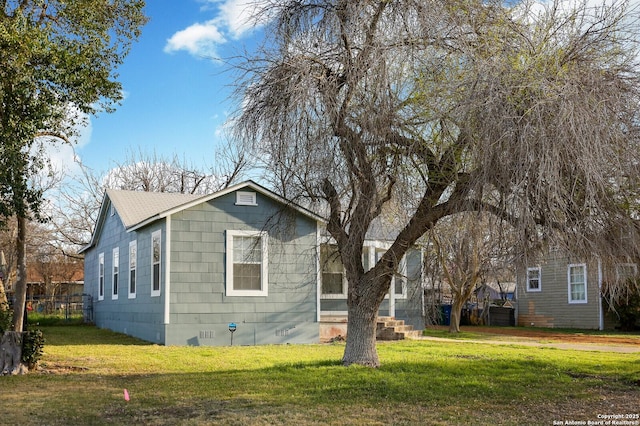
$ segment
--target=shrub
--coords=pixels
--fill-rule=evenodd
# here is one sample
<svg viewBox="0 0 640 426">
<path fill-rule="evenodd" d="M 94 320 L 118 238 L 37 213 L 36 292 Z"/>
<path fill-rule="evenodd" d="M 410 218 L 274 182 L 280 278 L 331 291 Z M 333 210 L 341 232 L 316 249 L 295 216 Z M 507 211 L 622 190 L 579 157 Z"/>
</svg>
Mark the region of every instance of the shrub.
<svg viewBox="0 0 640 426">
<path fill-rule="evenodd" d="M 45 339 L 41 330 L 37 329 L 35 330 L 29 330 L 23 333 L 22 354 L 22 362 L 27 366 L 29 370 L 34 369 L 43 354 Z"/>
<path fill-rule="evenodd" d="M 635 330 L 640 319 L 640 279 L 630 279 L 625 281 L 622 286 L 613 286 L 605 287 L 604 296 L 608 303 L 610 308 L 617 316 L 619 320 L 621 330 L 626 331 L 631 331 Z"/>
<path fill-rule="evenodd" d="M 0 306 L 0 336 L 2 336 L 5 332 L 11 328 L 12 320 L 13 314 L 12 316 L 12 311 L 9 307 L 7 303 L 2 303 Z"/>
</svg>

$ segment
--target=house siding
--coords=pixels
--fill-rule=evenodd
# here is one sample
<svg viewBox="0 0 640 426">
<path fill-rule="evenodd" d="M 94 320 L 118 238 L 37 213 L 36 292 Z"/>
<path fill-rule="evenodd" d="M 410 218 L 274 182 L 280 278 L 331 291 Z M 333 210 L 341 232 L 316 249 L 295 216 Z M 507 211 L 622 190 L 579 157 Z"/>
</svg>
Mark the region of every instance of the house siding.
<svg viewBox="0 0 640 426">
<path fill-rule="evenodd" d="M 518 309 L 517 316 L 517 322 L 519 326 L 532 326 L 566 328 L 597 329 L 600 327 L 600 307 L 598 267 L 597 261 L 586 262 L 557 252 L 549 255 L 545 260 L 535 264 L 529 264 L 519 269 L 517 288 L 518 295 L 517 300 Z M 568 267 L 573 264 L 586 264 L 586 279 L 587 303 L 569 303 L 568 286 Z M 526 268 L 534 266 L 540 266 L 540 273 L 541 291 L 527 291 Z"/>
<path fill-rule="evenodd" d="M 228 323 L 237 323 L 237 329 L 233 335 L 233 344 L 241 345 L 319 342 L 319 326 L 317 320 L 316 267 L 316 222 L 306 217 L 282 209 L 282 205 L 263 195 L 257 193 L 257 206 L 235 205 L 236 195 L 232 193 L 184 210 L 171 216 L 171 275 L 170 314 L 166 332 L 166 345 L 227 345 L 231 343 L 231 334 L 228 329 Z M 268 261 L 268 293 L 267 297 L 227 296 L 225 285 L 226 231 L 265 231 L 269 234 Z"/>
<path fill-rule="evenodd" d="M 161 229 L 164 241 L 164 223 L 161 222 L 135 232 L 127 233 L 117 213 L 113 215 L 107 213 L 96 246 L 85 253 L 85 293 L 91 294 L 93 301 L 94 321 L 96 326 L 135 336 L 151 342 L 160 343 L 164 341 L 163 309 L 164 293 L 157 297 L 151 297 L 151 233 Z M 137 240 L 136 299 L 128 299 L 129 273 L 129 241 Z M 112 252 L 115 247 L 119 247 L 119 278 L 118 289 L 119 297 L 115 300 L 111 299 L 113 260 Z M 98 299 L 98 256 L 101 252 L 105 255 L 105 271 L 104 280 L 105 296 L 103 301 Z M 164 289 L 163 278 L 161 273 L 161 289 Z M 162 259 L 166 258 L 163 245 Z"/>
</svg>

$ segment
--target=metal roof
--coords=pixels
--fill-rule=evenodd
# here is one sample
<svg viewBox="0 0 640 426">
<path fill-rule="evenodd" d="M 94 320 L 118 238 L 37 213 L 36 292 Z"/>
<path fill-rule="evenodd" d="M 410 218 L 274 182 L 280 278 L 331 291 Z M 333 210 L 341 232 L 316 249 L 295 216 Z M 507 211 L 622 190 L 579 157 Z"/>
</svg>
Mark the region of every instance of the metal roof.
<svg viewBox="0 0 640 426">
<path fill-rule="evenodd" d="M 161 213 L 174 208 L 206 196 L 200 194 L 189 194 L 158 192 L 149 192 L 107 189 L 106 194 L 127 229 Z"/>
</svg>

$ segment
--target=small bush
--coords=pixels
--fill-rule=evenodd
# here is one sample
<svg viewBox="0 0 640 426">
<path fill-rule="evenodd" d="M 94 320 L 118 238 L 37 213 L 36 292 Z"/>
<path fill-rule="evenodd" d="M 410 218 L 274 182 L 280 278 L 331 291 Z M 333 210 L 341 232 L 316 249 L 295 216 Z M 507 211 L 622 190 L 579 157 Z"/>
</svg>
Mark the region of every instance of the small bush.
<svg viewBox="0 0 640 426">
<path fill-rule="evenodd" d="M 36 367 L 37 364 L 43 355 L 44 351 L 45 338 L 41 330 L 38 329 L 34 330 L 29 330 L 23 333 L 22 354 L 22 361 L 30 370 Z"/>
<path fill-rule="evenodd" d="M 9 307 L 7 303 L 2 303 L 0 306 L 0 336 L 4 335 L 4 332 L 11 329 L 13 314 L 12 316 L 12 311 Z"/>
<path fill-rule="evenodd" d="M 605 288 L 604 296 L 608 302 L 611 309 L 618 317 L 621 331 L 633 331 L 637 329 L 640 318 L 640 279 L 628 279 L 622 286 Z"/>
</svg>

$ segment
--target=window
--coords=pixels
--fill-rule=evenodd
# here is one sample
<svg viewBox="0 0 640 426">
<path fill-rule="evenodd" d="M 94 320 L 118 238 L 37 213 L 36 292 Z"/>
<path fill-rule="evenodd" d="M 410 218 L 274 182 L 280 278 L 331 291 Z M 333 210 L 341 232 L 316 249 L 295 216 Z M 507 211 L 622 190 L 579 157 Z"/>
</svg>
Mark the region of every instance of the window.
<svg viewBox="0 0 640 426">
<path fill-rule="evenodd" d="M 407 267 L 406 256 L 402 257 L 399 267 L 399 274 L 396 274 L 392 280 L 392 285 L 395 290 L 395 298 L 398 299 L 407 297 Z"/>
<path fill-rule="evenodd" d="M 267 246 L 267 234 L 253 231 L 233 231 L 229 230 L 226 234 L 226 246 L 227 250 L 226 257 L 226 296 L 268 296 Z"/>
<path fill-rule="evenodd" d="M 336 245 L 323 244 L 320 249 L 321 275 L 321 294 L 323 298 L 333 298 L 346 297 L 346 289 L 344 275 L 344 270 L 337 247 Z"/>
<path fill-rule="evenodd" d="M 527 286 L 526 288 L 528 292 L 541 292 L 541 267 L 531 267 L 527 269 Z"/>
<path fill-rule="evenodd" d="M 99 284 L 98 295 L 98 300 L 104 300 L 104 287 L 105 283 L 104 280 L 105 268 L 104 257 L 104 253 L 100 253 L 99 256 L 99 275 L 98 280 Z"/>
<path fill-rule="evenodd" d="M 399 273 L 395 274 L 392 278 L 390 285 L 394 292 L 394 298 L 397 299 L 402 298 L 406 298 L 407 293 L 406 278 L 406 257 L 402 257 L 399 267 Z M 380 248 L 375 248 L 375 264 L 377 264 L 387 250 Z"/>
<path fill-rule="evenodd" d="M 129 283 L 128 298 L 132 299 L 136 297 L 136 275 L 137 253 L 137 241 L 131 241 L 129 244 Z"/>
<path fill-rule="evenodd" d="M 240 205 L 257 206 L 256 197 L 256 193 L 254 192 L 238 191 L 236 193 L 236 205 Z"/>
<path fill-rule="evenodd" d="M 573 264 L 568 266 L 568 293 L 569 303 L 587 303 L 587 299 L 586 286 L 587 282 L 586 273 L 586 265 L 582 264 Z"/>
<path fill-rule="evenodd" d="M 113 249 L 113 253 L 112 280 L 112 300 L 118 299 L 118 288 L 119 266 L 119 248 L 117 247 Z"/>
<path fill-rule="evenodd" d="M 161 231 L 156 231 L 152 233 L 152 277 L 151 296 L 160 296 L 161 260 Z"/>
</svg>

